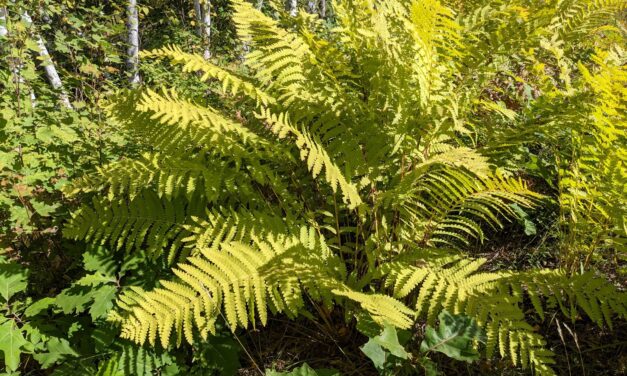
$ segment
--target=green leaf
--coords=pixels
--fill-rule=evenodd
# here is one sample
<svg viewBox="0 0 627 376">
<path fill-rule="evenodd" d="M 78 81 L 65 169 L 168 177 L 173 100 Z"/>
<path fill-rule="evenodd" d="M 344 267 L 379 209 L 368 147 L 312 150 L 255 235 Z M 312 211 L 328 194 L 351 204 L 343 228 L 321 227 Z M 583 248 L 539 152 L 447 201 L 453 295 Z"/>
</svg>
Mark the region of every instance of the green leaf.
<svg viewBox="0 0 627 376">
<path fill-rule="evenodd" d="M 8 302 L 12 295 L 25 290 L 27 286 L 27 271 L 18 264 L 12 263 L 8 263 L 4 264 L 0 264 L 0 294 L 4 299 L 4 301 Z"/>
<path fill-rule="evenodd" d="M 435 362 L 434 362 L 430 359 L 426 357 L 422 357 L 421 359 L 420 357 L 420 363 L 424 369 L 425 371 L 425 375 L 428 376 L 437 376 L 442 374 L 437 368 L 437 366 Z"/>
<path fill-rule="evenodd" d="M 404 348 L 399 342 L 397 333 L 396 328 L 390 325 L 386 325 L 384 329 L 380 335 L 371 339 L 382 347 L 387 350 L 393 355 L 398 357 L 402 359 L 407 359 L 409 355 Z"/>
<path fill-rule="evenodd" d="M 106 285 L 101 287 L 94 296 L 94 301 L 89 311 L 91 315 L 93 320 L 105 316 L 113 306 L 113 301 L 116 295 L 117 289 L 114 285 Z"/>
<path fill-rule="evenodd" d="M 86 286 L 96 286 L 102 284 L 110 283 L 115 282 L 115 278 L 99 273 L 90 274 L 83 277 L 74 283 L 75 285 Z"/>
<path fill-rule="evenodd" d="M 48 352 L 33 355 L 34 358 L 41 364 L 42 368 L 47 368 L 58 362 L 71 356 L 79 356 L 71 347 L 69 343 L 66 339 L 61 338 L 53 337 L 46 345 Z"/>
<path fill-rule="evenodd" d="M 75 311 L 78 313 L 82 312 L 86 309 L 86 305 L 93 299 L 93 288 L 86 286 L 73 286 L 62 291 L 55 299 L 55 303 L 65 314 L 69 314 Z"/>
<path fill-rule="evenodd" d="M 17 327 L 16 323 L 12 320 L 8 320 L 1 324 L 0 325 L 0 349 L 4 354 L 4 362 L 6 365 L 7 370 L 12 371 L 18 368 L 20 361 L 20 357 L 23 348 L 28 342 L 23 336 L 21 329 Z"/>
<path fill-rule="evenodd" d="M 370 338 L 368 342 L 363 346 L 361 348 L 362 352 L 372 360 L 377 369 L 383 369 L 388 359 L 388 352 L 393 355 L 401 359 L 408 359 L 410 356 L 399 342 L 396 328 L 390 325 L 386 325 L 380 335 Z"/>
<path fill-rule="evenodd" d="M 52 205 L 42 202 L 34 200 L 31 200 L 30 203 L 33 208 L 37 213 L 38 214 L 43 217 L 47 217 L 57 209 L 60 205 L 61 204 L 52 204 Z"/>
<path fill-rule="evenodd" d="M 361 347 L 361 351 L 373 362 L 374 366 L 378 369 L 383 369 L 385 365 L 386 359 L 386 353 L 379 344 L 375 343 L 371 338 L 366 344 Z"/>
<path fill-rule="evenodd" d="M 38 314 L 42 311 L 45 310 L 51 306 L 55 302 L 55 298 L 50 297 L 46 297 L 37 301 L 29 306 L 24 312 L 24 314 L 28 317 L 36 316 Z"/>
<path fill-rule="evenodd" d="M 114 275 L 116 268 L 116 264 L 113 258 L 113 254 L 103 247 L 92 247 L 87 250 L 83 255 L 84 265 L 86 270 L 94 272 L 99 272 L 105 275 Z"/>
<path fill-rule="evenodd" d="M 270 370 L 266 371 L 266 376 L 338 376 L 340 375 L 339 371 L 331 369 L 318 369 L 316 370 L 312 368 L 305 362 L 302 366 L 295 368 L 288 372 L 279 372 L 274 370 Z"/>
<path fill-rule="evenodd" d="M 514 203 L 509 205 L 515 212 L 518 216 L 519 221 L 523 226 L 525 235 L 529 236 L 537 234 L 537 230 L 534 222 L 530 218 L 528 214 L 518 205 L 518 204 Z"/>
<path fill-rule="evenodd" d="M 426 329 L 425 337 L 420 347 L 421 352 L 426 353 L 434 351 L 443 353 L 451 358 L 464 361 L 471 361 L 479 358 L 479 354 L 473 346 L 473 341 L 477 340 L 482 341 L 482 334 L 474 319 L 461 315 L 453 315 L 444 309 L 438 317 L 440 322 L 437 330 L 429 325 Z"/>
</svg>

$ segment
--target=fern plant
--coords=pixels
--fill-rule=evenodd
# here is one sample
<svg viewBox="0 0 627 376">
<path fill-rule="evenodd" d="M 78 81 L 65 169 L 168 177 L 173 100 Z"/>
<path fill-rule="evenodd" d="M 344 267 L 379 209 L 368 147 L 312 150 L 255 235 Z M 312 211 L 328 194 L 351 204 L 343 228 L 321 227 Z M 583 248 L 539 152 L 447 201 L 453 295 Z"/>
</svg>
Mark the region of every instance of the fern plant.
<svg viewBox="0 0 627 376">
<path fill-rule="evenodd" d="M 443 310 L 472 317 L 487 333 L 487 342 L 474 344 L 490 358 L 496 350 L 513 363 L 549 375 L 553 355 L 541 335 L 532 329 L 523 306 L 529 300 L 540 318 L 548 305 L 575 320 L 582 313 L 602 326 L 627 315 L 625 294 L 594 274 L 571 275 L 559 270 L 482 272 L 485 260 L 472 258 L 464 252 L 518 215 L 513 204 L 530 210 L 542 200 L 514 170 L 495 165 L 494 148 L 479 146 L 494 116 L 510 121 L 519 115 L 500 101 L 485 96 L 485 91 L 500 89 L 495 66 L 535 65 L 530 56 L 504 56 L 497 48 L 493 66 L 481 60 L 495 45 L 514 45 L 508 29 L 521 20 L 528 37 L 524 47 L 545 44 L 545 36 L 570 37 L 578 19 L 561 21 L 571 10 L 537 3 L 531 10 L 512 2 L 497 6 L 469 3 L 457 14 L 455 4 L 443 4 L 435 0 L 338 2 L 334 7 L 338 23 L 327 31 L 317 17 L 302 12 L 294 19 L 278 10 L 279 19 L 269 17 L 246 2 L 234 0 L 233 7 L 238 34 L 249 50 L 244 61 L 248 74 L 235 73 L 173 46 L 142 53 L 144 58 L 164 60 L 184 72 L 214 85 L 208 98 L 184 98 L 173 88 L 160 90 L 143 88 L 111 97 L 108 112 L 152 151 L 135 160 L 119 160 L 74 183 L 67 194 L 101 192 L 92 203 L 79 210 L 65 229 L 64 235 L 127 250 L 148 249 L 149 255 L 175 263 L 173 277 L 148 291 L 130 285 L 118 299 L 118 309 L 108 317 L 121 326 L 121 336 L 137 343 L 168 346 L 212 334 L 219 319 L 232 330 L 265 325 L 270 314 L 303 315 L 313 305 L 340 306 L 348 323 L 369 321 L 408 330 L 421 317 L 432 324 Z M 486 14 L 507 14 L 510 20 L 496 29 Z M 534 59 L 552 59 L 540 53 Z"/>
</svg>

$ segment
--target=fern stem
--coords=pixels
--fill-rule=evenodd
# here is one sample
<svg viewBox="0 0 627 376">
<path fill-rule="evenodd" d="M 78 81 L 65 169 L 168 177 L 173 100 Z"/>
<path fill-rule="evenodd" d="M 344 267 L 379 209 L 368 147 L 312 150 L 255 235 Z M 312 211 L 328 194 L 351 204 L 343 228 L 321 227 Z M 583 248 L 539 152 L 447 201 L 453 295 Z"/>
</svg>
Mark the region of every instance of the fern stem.
<svg viewBox="0 0 627 376">
<path fill-rule="evenodd" d="M 260 368 L 255 360 L 234 331 L 230 326 L 227 319 L 226 319 L 221 311 L 218 311 L 220 315 L 224 321 L 231 331 L 234 337 L 249 359 L 252 363 L 255 368 L 259 373 L 259 374 L 263 376 L 265 374 L 264 373 Z"/>
</svg>

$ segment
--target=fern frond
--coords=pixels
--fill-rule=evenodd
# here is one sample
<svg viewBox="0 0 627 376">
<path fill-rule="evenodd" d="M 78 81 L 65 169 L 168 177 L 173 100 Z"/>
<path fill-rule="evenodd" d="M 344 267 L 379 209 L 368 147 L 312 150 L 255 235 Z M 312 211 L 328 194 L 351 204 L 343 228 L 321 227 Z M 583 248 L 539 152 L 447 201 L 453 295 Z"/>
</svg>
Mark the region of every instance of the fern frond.
<svg viewBox="0 0 627 376">
<path fill-rule="evenodd" d="M 229 119 L 217 113 L 212 109 L 203 109 L 190 101 L 179 98 L 175 91 L 166 92 L 162 95 L 150 90 L 146 91 L 136 90 L 132 91 L 123 91 L 109 98 L 106 110 L 111 117 L 131 131 L 142 142 L 150 145 L 154 149 L 169 155 L 179 155 L 195 149 L 206 151 L 217 151 L 226 156 L 241 157 L 253 155 L 245 146 L 253 146 L 243 143 L 244 140 L 255 143 L 258 148 L 264 144 L 255 134 Z M 155 103 L 155 112 L 149 108 L 148 103 Z M 172 108 L 172 114 L 167 112 Z M 169 99 L 175 101 L 170 104 Z"/>
<path fill-rule="evenodd" d="M 554 362 L 552 352 L 545 348 L 546 341 L 524 320 L 522 288 L 530 298 L 537 313 L 543 314 L 543 300 L 551 307 L 559 306 L 565 315 L 574 319 L 582 312 L 599 325 L 606 323 L 611 326 L 611 316 L 625 317 L 627 306 L 625 294 L 606 281 L 591 274 L 571 276 L 557 270 L 546 270 L 523 272 L 479 272 L 485 259 L 467 259 L 461 256 L 442 255 L 438 256 L 425 250 L 401 255 L 395 259 L 379 266 L 377 275 L 384 280 L 385 286 L 391 288 L 395 297 L 404 298 L 415 292 L 415 306 L 417 314 L 426 316 L 428 323 L 433 323 L 440 311 L 444 310 L 473 317 L 486 332 L 485 352 L 491 358 L 496 347 L 502 357 L 509 357 L 513 364 L 532 368 L 540 374 L 554 375 L 550 365 Z"/>
<path fill-rule="evenodd" d="M 191 257 L 174 271 L 178 279 L 174 282 L 162 281 L 162 287 L 149 292 L 134 290 L 128 292 L 120 300 L 120 306 L 127 313 L 112 316 L 113 321 L 121 321 L 123 337 L 141 344 L 147 340 L 153 345 L 158 337 L 165 348 L 169 345 L 172 331 L 177 334 L 176 343 L 180 345 L 183 335 L 188 342 L 192 342 L 192 328 L 197 328 L 202 336 L 206 337 L 209 332 L 215 332 L 215 321 L 222 311 L 232 331 L 239 327 L 246 327 L 258 317 L 263 326 L 267 322 L 268 310 L 296 315 L 303 306 L 302 289 L 311 289 L 316 294 L 324 294 L 330 299 L 329 286 L 340 286 L 341 275 L 334 275 L 333 269 L 326 267 L 333 257 L 325 248 L 324 242 L 311 231 L 302 231 L 300 237 L 270 236 L 264 240 L 255 239 L 252 246 L 234 241 L 220 244 L 219 250 L 201 249 L 201 256 Z"/>
<path fill-rule="evenodd" d="M 598 30 L 602 27 L 611 24 L 610 20 L 615 19 L 621 11 L 627 9 L 627 6 L 624 1 L 616 0 L 568 0 L 560 2 L 558 13 L 552 21 L 550 28 L 559 34 L 561 38 L 567 41 L 579 38 L 583 35 L 586 36 Z"/>
<path fill-rule="evenodd" d="M 277 102 L 274 98 L 258 88 L 256 85 L 244 79 L 239 77 L 235 74 L 212 64 L 201 56 L 184 52 L 182 49 L 176 46 L 167 46 L 160 49 L 140 52 L 142 57 L 168 59 L 174 65 L 181 65 L 183 72 L 191 73 L 202 72 L 201 80 L 216 79 L 220 82 L 223 93 L 228 93 L 235 95 L 239 93 L 243 93 L 257 102 L 257 105 L 268 105 Z"/>
<path fill-rule="evenodd" d="M 113 249 L 138 250 L 145 250 L 150 256 L 159 256 L 164 250 L 169 249 L 168 259 L 172 261 L 177 257 L 177 253 L 183 246 L 183 239 L 188 235 L 183 226 L 193 215 L 202 215 L 204 208 L 200 200 L 194 204 L 188 204 L 182 197 L 171 200 L 160 199 L 153 191 L 143 191 L 132 200 L 128 201 L 121 199 L 110 201 L 94 197 L 91 206 L 84 206 L 72 216 L 70 223 L 64 228 L 64 236 L 73 239 L 79 239 L 98 244 L 109 244 Z"/>
<path fill-rule="evenodd" d="M 409 329 L 413 323 L 414 311 L 405 306 L 402 302 L 383 294 L 368 294 L 350 290 L 351 289 L 336 289 L 331 291 L 336 295 L 344 297 L 360 304 L 362 308 L 370 314 L 373 320 L 382 326 L 391 325 L 398 328 Z"/>
<path fill-rule="evenodd" d="M 142 95 L 140 102 L 136 107 L 137 111 L 149 113 L 151 119 L 158 120 L 160 124 L 171 126 L 176 126 L 182 131 L 189 132 L 197 145 L 209 143 L 217 141 L 211 138 L 213 133 L 223 134 L 228 133 L 236 134 L 245 142 L 263 142 L 258 136 L 240 124 L 226 118 L 215 110 L 208 106 L 198 106 L 186 100 L 180 99 L 175 90 L 171 89 L 160 94 L 154 91 L 147 89 Z"/>
<path fill-rule="evenodd" d="M 114 376 L 125 375 L 148 376 L 152 375 L 161 368 L 168 364 L 168 356 L 164 354 L 160 354 L 154 351 L 126 342 L 114 345 L 115 351 L 110 358 L 103 362 L 99 363 L 98 370 L 95 376 Z"/>
<path fill-rule="evenodd" d="M 169 199 L 183 196 L 189 200 L 196 194 L 201 193 L 206 201 L 210 203 L 215 201 L 227 191 L 237 195 L 240 199 L 257 197 L 258 193 L 250 183 L 250 176 L 243 171 L 239 171 L 229 167 L 229 162 L 206 158 L 201 155 L 191 156 L 185 159 L 164 155 L 160 153 L 145 153 L 136 159 L 125 159 L 97 168 L 96 173 L 85 176 L 75 181 L 65 190 L 65 194 L 74 195 L 80 192 L 99 192 L 106 189 L 109 199 L 126 195 L 133 199 L 142 191 L 152 187 L 159 197 L 165 197 Z"/>
<path fill-rule="evenodd" d="M 487 224 L 495 228 L 502 227 L 501 218 L 511 218 L 517 216 L 510 204 L 515 203 L 524 207 L 532 207 L 535 199 L 542 197 L 530 190 L 522 180 L 489 173 L 485 161 L 471 153 L 468 158 L 455 162 L 448 161 L 444 158 L 436 157 L 418 165 L 413 172 L 409 174 L 394 188 L 381 197 L 383 204 L 398 207 L 407 226 L 407 236 L 410 241 L 424 242 L 435 245 L 437 243 L 457 247 L 468 243 L 468 238 L 485 239 L 481 224 Z M 465 168 L 466 165 L 475 172 Z"/>
<path fill-rule="evenodd" d="M 265 120 L 273 133 L 280 139 L 284 138 L 289 135 L 295 138 L 294 142 L 299 149 L 301 159 L 306 162 L 309 170 L 314 178 L 318 176 L 324 168 L 325 176 L 325 180 L 331 187 L 334 193 L 337 191 L 338 186 L 343 195 L 344 202 L 351 208 L 355 208 L 362 202 L 357 189 L 344 175 L 339 168 L 335 165 L 326 151 L 319 142 L 303 130 L 299 130 L 289 122 L 287 115 L 283 114 L 276 115 L 263 107 L 257 115 L 259 118 Z"/>
<path fill-rule="evenodd" d="M 235 12 L 233 20 L 237 28 L 237 33 L 241 40 L 248 41 L 256 48 L 246 56 L 246 62 L 255 72 L 255 77 L 265 86 L 271 89 L 276 89 L 282 92 L 282 96 L 278 98 L 281 103 L 288 105 L 296 99 L 293 95 L 298 94 L 300 84 L 305 80 L 303 63 L 313 57 L 310 53 L 307 45 L 295 35 L 279 27 L 276 21 L 270 18 L 250 4 L 242 1 L 234 1 L 234 8 Z"/>
<path fill-rule="evenodd" d="M 217 252 L 221 243 L 229 243 L 235 241 L 246 244 L 251 242 L 258 237 L 277 236 L 282 234 L 299 235 L 298 231 L 292 234 L 291 230 L 299 228 L 296 224 L 292 223 L 286 218 L 282 218 L 267 211 L 250 211 L 242 209 L 237 211 L 233 210 L 212 208 L 212 210 L 207 209 L 206 214 L 202 217 L 192 217 L 190 222 L 183 227 L 190 233 L 184 240 L 187 246 L 195 250 L 206 249 Z"/>
</svg>

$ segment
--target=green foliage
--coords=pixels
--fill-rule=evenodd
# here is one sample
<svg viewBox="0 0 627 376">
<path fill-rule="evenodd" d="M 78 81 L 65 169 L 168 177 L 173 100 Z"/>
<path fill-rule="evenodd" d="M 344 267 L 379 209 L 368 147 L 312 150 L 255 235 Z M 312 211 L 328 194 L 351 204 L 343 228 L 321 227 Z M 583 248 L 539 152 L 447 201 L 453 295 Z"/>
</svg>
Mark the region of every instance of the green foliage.
<svg viewBox="0 0 627 376">
<path fill-rule="evenodd" d="M 20 356 L 29 342 L 24 338 L 24 334 L 16 321 L 8 317 L 12 309 L 9 303 L 12 296 L 22 292 L 26 289 L 27 285 L 26 281 L 27 273 L 20 265 L 6 262 L 4 259 L 0 258 L 0 294 L 2 299 L 0 301 L 3 305 L 3 310 L 5 314 L 0 319 L 0 350 L 4 355 L 4 362 L 8 371 L 12 371 L 17 369 L 20 362 Z"/>
<path fill-rule="evenodd" d="M 551 375 L 556 358 L 540 324 L 556 317 L 614 328 L 627 317 L 626 293 L 605 278 L 623 274 L 626 255 L 625 52 L 624 1 L 571 0 L 558 2 L 422 0 L 311 1 L 294 16 L 278 1 L 200 1 L 210 7 L 212 37 L 203 35 L 192 0 L 139 2 L 142 83 L 128 90 L 126 59 L 126 1 L 8 1 L 0 10 L 0 244 L 6 257 L 0 255 L 0 365 L 8 374 L 97 375 L 234 375 L 242 365 L 267 366 L 264 349 L 250 353 L 243 331 L 272 330 L 277 314 L 317 326 L 344 352 L 347 339 L 363 338 L 361 350 L 381 374 L 437 374 L 442 355 L 462 361 L 498 356 L 537 375 Z M 296 353 L 297 363 L 283 361 L 280 354 L 269 354 L 279 371 L 264 370 L 270 375 L 336 375 L 340 371 L 312 368 Z M 540 237 L 551 268 L 515 268 L 497 258 L 533 253 Z M 56 69 L 64 86 L 51 85 L 43 68 Z M 214 53 L 210 59 L 197 54 L 207 48 Z M 48 46 L 49 56 L 41 56 L 41 44 Z M 326 4 L 326 19 L 317 13 Z"/>
<path fill-rule="evenodd" d="M 479 354 L 474 346 L 474 341 L 481 341 L 482 337 L 481 331 L 474 320 L 468 317 L 451 315 L 447 310 L 442 310 L 438 318 L 439 322 L 437 329 L 432 327 L 426 327 L 425 338 L 421 344 L 420 349 L 422 353 L 437 352 L 441 352 L 454 359 L 468 361 L 479 359 Z"/>
<path fill-rule="evenodd" d="M 521 219 L 531 233 L 527 212 L 545 198 L 531 190 L 514 162 L 502 163 L 502 150 L 527 143 L 526 134 L 514 136 L 527 115 L 524 110 L 496 97 L 501 88 L 499 69 L 541 93 L 523 98 L 535 117 L 554 122 L 561 105 L 554 90 L 569 96 L 579 90 L 579 81 L 571 79 L 571 65 L 561 44 L 582 30 L 594 30 L 608 18 L 593 19 L 594 7 L 507 4 L 498 9 L 476 3 L 455 15 L 454 6 L 433 2 L 389 2 L 335 3 L 336 26 L 324 32 L 322 21 L 301 13 L 295 20 L 280 12 L 275 20 L 244 1 L 233 1 L 233 20 L 248 52 L 243 61 L 248 70 L 246 76 L 173 46 L 142 53 L 142 57 L 166 61 L 212 88 L 207 98 L 178 93 L 176 86 L 158 92 L 148 88 L 118 94 L 109 101 L 108 112 L 154 151 L 138 159 L 115 163 L 74 184 L 67 192 L 109 192 L 75 214 L 66 232 L 69 237 L 159 254 L 169 246 L 168 260 L 181 260 L 173 271 L 175 277 L 161 280 L 154 290 L 135 286 L 125 289 L 109 319 L 121 326 L 122 336 L 139 344 L 182 345 L 213 334 L 222 317 L 230 330 L 267 324 L 269 314 L 283 313 L 292 318 L 306 311 L 305 295 L 327 307 L 340 306 L 348 319 L 371 320 L 387 330 L 364 347 L 381 369 L 383 348 L 400 359 L 408 355 L 393 337 L 393 328 L 410 329 L 415 319 L 424 317 L 431 326 L 440 318 L 440 327 L 427 330 L 424 349 L 473 360 L 481 350 L 490 359 L 496 348 L 513 363 L 542 374 L 552 374 L 553 354 L 527 321 L 525 299 L 529 299 L 537 316 L 543 316 L 546 307 L 557 308 L 574 321 L 583 312 L 599 326 L 627 316 L 624 293 L 593 273 L 571 275 L 559 270 L 479 271 L 486 261 L 461 254 L 513 219 Z M 206 175 L 221 169 L 241 178 L 233 189 L 224 189 L 223 173 L 212 179 Z M 250 210 L 265 221 L 229 216 Z M 540 72 L 540 64 L 556 66 L 556 77 Z M 602 15 L 610 12 L 614 4 L 596 4 Z M 518 69 L 538 74 L 528 80 L 519 77 Z M 560 89 L 551 90 L 547 80 L 560 80 Z M 504 16 L 496 26 L 487 17 Z M 487 54 L 495 58 L 494 64 L 483 64 Z M 485 344 L 478 334 L 485 330 Z"/>
<path fill-rule="evenodd" d="M 266 372 L 266 376 L 338 376 L 341 374 L 335 370 L 329 369 L 314 369 L 310 367 L 306 362 L 301 366 L 295 368 L 288 372 L 281 372 L 270 370 Z"/>
<path fill-rule="evenodd" d="M 431 353 L 440 352 L 453 359 L 470 362 L 479 359 L 480 355 L 476 348 L 478 344 L 486 341 L 480 328 L 472 318 L 461 315 L 453 315 L 444 309 L 439 315 L 439 325 L 435 328 L 427 324 L 425 331 L 424 338 L 417 349 L 412 353 L 411 348 L 410 333 L 406 331 L 399 332 L 392 326 L 386 326 L 380 334 L 369 338 L 368 342 L 362 346 L 361 350 L 372 362 L 381 375 L 414 374 L 420 369 L 428 375 L 438 375 L 437 365 L 428 357 Z"/>
<path fill-rule="evenodd" d="M 3 322 L 0 324 L 0 328 L 2 331 L 0 337 L 0 351 L 2 351 L 4 355 L 4 363 L 9 371 L 17 369 L 20 362 L 20 356 L 23 348 L 28 342 L 24 337 L 21 330 L 17 326 L 15 321 L 3 318 Z"/>
<path fill-rule="evenodd" d="M 26 279 L 27 275 L 26 271 L 17 264 L 5 262 L 6 260 L 0 259 L 0 282 L 0 294 L 5 302 L 8 302 L 13 295 L 26 289 L 27 285 Z"/>
<path fill-rule="evenodd" d="M 624 260 L 627 255 L 627 208 L 624 198 L 627 181 L 627 155 L 624 147 L 618 146 L 627 144 L 627 122 L 624 115 L 625 106 L 627 74 L 624 68 L 625 52 L 618 47 L 614 50 L 606 52 L 598 51 L 592 58 L 595 64 L 591 71 L 582 64 L 577 65 L 582 77 L 581 101 L 586 101 L 578 111 L 584 119 L 571 133 L 572 155 L 561 163 L 559 173 L 560 203 L 562 210 L 562 223 L 564 230 L 563 248 L 565 263 L 572 268 L 577 268 L 582 262 L 586 268 L 595 259 L 608 259 L 607 253 L 613 253 L 620 259 Z"/>
<path fill-rule="evenodd" d="M 24 19 L 24 11 L 35 15 L 43 8 L 33 6 L 28 2 L 10 2 L 6 8 L 6 20 L 2 26 L 6 28 L 6 35 L 0 37 L 2 43 L 0 65 L 0 158 L 0 224 L 2 249 L 16 249 L 16 243 L 22 242 L 27 244 L 41 236 L 45 237 L 54 236 L 68 212 L 68 204 L 59 191 L 70 180 L 96 165 L 107 162 L 123 142 L 120 134 L 111 133 L 110 126 L 102 119 L 102 110 L 92 107 L 100 93 L 108 88 L 102 83 L 108 64 L 119 60 L 115 47 L 104 38 L 109 21 L 97 17 L 99 8 L 76 6 L 75 11 L 85 13 L 85 17 L 95 17 L 88 26 L 81 18 L 71 17 L 64 26 L 53 31 L 45 24 L 41 27 Z M 76 87 L 82 99 L 73 102 L 73 109 L 66 108 L 58 102 L 63 94 L 51 89 L 43 73 L 43 65 L 54 64 L 60 71 L 67 89 Z M 69 61 L 63 60 L 41 61 L 39 40 L 50 49 L 70 56 Z M 47 9 L 46 17 L 56 17 L 63 12 L 62 7 L 50 5 Z M 84 29 L 85 35 L 78 37 L 72 29 Z M 98 58 L 91 60 L 86 51 L 93 51 Z"/>
<path fill-rule="evenodd" d="M 389 356 L 391 355 L 399 359 L 407 359 L 411 356 L 399 342 L 399 341 L 396 329 L 392 326 L 386 326 L 383 330 L 380 335 L 370 338 L 368 342 L 361 347 L 362 352 L 371 360 L 377 369 L 381 371 L 390 366 L 390 361 Z"/>
</svg>

